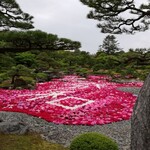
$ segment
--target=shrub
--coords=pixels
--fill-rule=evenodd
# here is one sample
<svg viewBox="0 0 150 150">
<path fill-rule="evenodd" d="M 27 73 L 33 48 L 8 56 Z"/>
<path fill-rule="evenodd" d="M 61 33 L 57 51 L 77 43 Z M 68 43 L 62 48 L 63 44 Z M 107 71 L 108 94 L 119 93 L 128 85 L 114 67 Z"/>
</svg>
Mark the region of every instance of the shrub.
<svg viewBox="0 0 150 150">
<path fill-rule="evenodd" d="M 36 76 L 36 78 L 38 82 L 42 82 L 47 81 L 48 77 L 49 76 L 45 73 L 37 73 Z"/>
<path fill-rule="evenodd" d="M 139 75 L 139 79 L 144 81 L 148 75 L 149 73 L 149 71 L 145 70 L 143 70 Z"/>
<path fill-rule="evenodd" d="M 27 84 L 35 85 L 36 81 L 35 82 L 34 78 L 25 76 L 21 76 L 20 79 L 24 80 Z"/>
<path fill-rule="evenodd" d="M 128 79 L 133 78 L 137 78 L 138 74 L 136 70 L 130 67 L 126 67 L 123 71 L 122 69 L 121 72 L 122 77 Z"/>
<path fill-rule="evenodd" d="M 76 71 L 77 76 L 78 75 L 86 78 L 88 73 L 88 69 L 84 68 L 77 68 Z"/>
<path fill-rule="evenodd" d="M 70 150 L 118 150 L 118 147 L 116 143 L 111 139 L 106 136 L 103 135 L 98 133 L 92 132 L 88 132 L 90 133 L 85 133 L 80 135 L 73 139 L 73 141 L 72 141 L 70 146 Z"/>
<path fill-rule="evenodd" d="M 5 80 L 0 84 L 0 88 L 8 89 L 12 87 L 14 85 L 11 84 L 11 80 Z"/>
<path fill-rule="evenodd" d="M 15 88 L 17 89 L 34 89 L 35 85 L 36 85 L 36 81 L 31 77 L 21 76 L 17 82 L 18 82 L 17 87 L 16 85 Z M 22 82 L 19 83 L 18 81 L 20 80 Z"/>
<path fill-rule="evenodd" d="M 5 73 L 0 73 L 0 82 L 1 84 L 4 80 L 8 80 L 8 75 Z"/>
</svg>

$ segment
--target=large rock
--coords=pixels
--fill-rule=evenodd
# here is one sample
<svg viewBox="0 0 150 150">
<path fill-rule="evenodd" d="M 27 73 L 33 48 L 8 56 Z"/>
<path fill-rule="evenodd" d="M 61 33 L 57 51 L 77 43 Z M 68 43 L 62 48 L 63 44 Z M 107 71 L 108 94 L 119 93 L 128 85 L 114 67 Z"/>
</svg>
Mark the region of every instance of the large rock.
<svg viewBox="0 0 150 150">
<path fill-rule="evenodd" d="M 28 132 L 28 126 L 23 123 L 19 122 L 11 122 L 3 121 L 5 122 L 1 121 L 0 124 L 0 133 L 9 134 L 24 134 Z"/>
<path fill-rule="evenodd" d="M 134 107 L 134 110 L 132 115 L 131 124 L 131 150 L 150 150 L 150 73 L 147 78 L 144 83 L 144 84 L 139 93 L 136 103 Z"/>
</svg>

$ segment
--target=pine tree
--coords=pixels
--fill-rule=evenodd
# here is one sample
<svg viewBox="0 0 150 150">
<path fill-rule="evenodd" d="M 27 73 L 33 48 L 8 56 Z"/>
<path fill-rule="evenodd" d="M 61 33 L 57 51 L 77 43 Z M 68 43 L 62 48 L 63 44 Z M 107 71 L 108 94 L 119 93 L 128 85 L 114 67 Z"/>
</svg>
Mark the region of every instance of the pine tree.
<svg viewBox="0 0 150 150">
<path fill-rule="evenodd" d="M 33 28 L 33 24 L 32 19 L 34 18 L 27 13 L 24 13 L 21 9 L 20 7 L 15 0 L 0 0 L 0 29 L 8 29 L 12 27 L 17 28 L 25 29 L 29 29 Z"/>
<path fill-rule="evenodd" d="M 107 35 L 103 41 L 103 43 L 104 44 L 100 45 L 100 51 L 102 51 L 108 54 L 115 54 L 115 53 L 120 51 L 122 49 L 119 48 L 119 44 L 116 39 L 117 38 L 113 35 L 108 35 L 108 37 Z"/>
<path fill-rule="evenodd" d="M 88 6 L 91 8 L 92 8 L 87 17 L 90 19 L 94 19 L 99 21 L 98 25 L 97 25 L 100 29 L 101 27 L 101 32 L 106 33 L 121 33 L 125 32 L 129 33 L 133 33 L 137 31 L 144 31 L 148 29 L 149 29 L 150 21 L 150 1 L 144 4 L 142 4 L 142 0 L 140 6 L 139 5 L 137 1 L 131 0 L 80 0 L 83 4 Z"/>
</svg>

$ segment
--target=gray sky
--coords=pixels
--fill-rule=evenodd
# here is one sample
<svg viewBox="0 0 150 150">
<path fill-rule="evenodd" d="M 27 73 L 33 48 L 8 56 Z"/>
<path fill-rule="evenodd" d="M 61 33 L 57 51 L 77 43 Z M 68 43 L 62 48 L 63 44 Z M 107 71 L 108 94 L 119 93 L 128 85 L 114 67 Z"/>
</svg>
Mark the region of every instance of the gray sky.
<svg viewBox="0 0 150 150">
<path fill-rule="evenodd" d="M 100 29 L 96 28 L 97 21 L 91 19 L 87 19 L 86 16 L 90 9 L 86 6 L 82 4 L 79 0 L 16 0 L 24 12 L 26 12 L 34 16 L 34 23 L 35 29 L 39 29 L 46 32 L 59 35 L 57 36 L 59 37 L 68 38 L 75 41 L 80 41 L 82 45 L 81 51 L 82 50 L 87 51 L 91 53 L 96 53 L 100 45 L 102 44 L 103 40 L 107 35 L 108 34 L 104 34 L 100 33 Z M 150 48 L 149 35 L 150 37 L 150 30 L 145 32 L 137 33 L 134 35 L 128 35 L 124 34 L 120 35 L 115 35 L 117 39 L 120 44 L 120 47 L 124 49 L 126 51 L 130 48 Z"/>
</svg>

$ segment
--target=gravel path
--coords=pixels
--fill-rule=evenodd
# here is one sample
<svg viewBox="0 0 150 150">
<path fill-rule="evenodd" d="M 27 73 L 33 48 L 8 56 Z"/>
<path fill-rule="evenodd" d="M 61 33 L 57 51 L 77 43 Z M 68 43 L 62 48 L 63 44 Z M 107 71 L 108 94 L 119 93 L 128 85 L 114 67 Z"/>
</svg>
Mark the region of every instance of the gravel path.
<svg viewBox="0 0 150 150">
<path fill-rule="evenodd" d="M 20 113 L 6 112 L 0 112 L 0 118 L 2 121 L 13 122 L 20 122 L 25 125 L 28 126 L 29 131 L 34 132 L 40 133 L 43 138 L 49 141 L 50 141 L 62 144 L 67 147 L 70 143 L 71 141 L 76 135 L 87 132 L 98 132 L 108 136 L 115 140 L 118 144 L 120 148 L 120 150 L 127 150 L 129 149 L 130 139 L 130 121 L 122 121 L 110 124 L 102 125 L 86 126 L 78 125 L 57 125 L 53 123 L 50 123 L 44 120 L 34 117 L 24 114 Z"/>
<path fill-rule="evenodd" d="M 137 96 L 140 90 L 140 88 L 138 87 L 122 87 L 117 89 L 125 92 L 129 92 L 132 93 Z"/>
<path fill-rule="evenodd" d="M 0 118 L 1 122 L 6 122 L 4 121 L 11 122 L 20 122 L 25 125 L 28 126 L 28 130 L 32 132 L 35 132 L 40 133 L 43 138 L 49 141 L 50 141 L 62 144 L 67 147 L 68 146 L 69 146 L 71 141 L 76 135 L 87 132 L 98 132 L 108 136 L 113 139 L 118 143 L 119 147 L 120 150 L 129 150 L 130 148 L 130 131 L 131 129 L 130 120 L 126 121 L 122 121 L 114 123 L 103 125 L 86 126 L 80 125 L 57 125 L 53 123 L 50 123 L 46 121 L 39 118 L 20 113 L 6 112 L 0 112 Z M 119 88 L 119 90 L 122 90 L 127 92 L 131 92 L 137 95 L 139 91 L 139 88 Z"/>
</svg>

